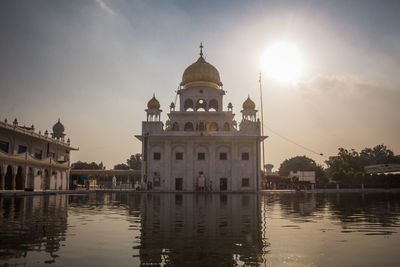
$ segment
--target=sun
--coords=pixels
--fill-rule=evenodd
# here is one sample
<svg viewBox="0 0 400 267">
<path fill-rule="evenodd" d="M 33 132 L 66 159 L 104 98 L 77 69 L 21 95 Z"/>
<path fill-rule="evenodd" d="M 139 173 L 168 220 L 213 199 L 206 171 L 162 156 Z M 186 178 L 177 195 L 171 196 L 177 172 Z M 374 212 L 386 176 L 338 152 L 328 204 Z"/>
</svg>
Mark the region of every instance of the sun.
<svg viewBox="0 0 400 267">
<path fill-rule="evenodd" d="M 290 43 L 281 42 L 273 44 L 266 49 L 261 58 L 261 64 L 263 71 L 265 71 L 269 77 L 280 82 L 290 84 L 294 84 L 298 82 L 302 74 L 304 66 L 303 62 L 302 57 L 298 49 L 295 45 Z"/>
</svg>

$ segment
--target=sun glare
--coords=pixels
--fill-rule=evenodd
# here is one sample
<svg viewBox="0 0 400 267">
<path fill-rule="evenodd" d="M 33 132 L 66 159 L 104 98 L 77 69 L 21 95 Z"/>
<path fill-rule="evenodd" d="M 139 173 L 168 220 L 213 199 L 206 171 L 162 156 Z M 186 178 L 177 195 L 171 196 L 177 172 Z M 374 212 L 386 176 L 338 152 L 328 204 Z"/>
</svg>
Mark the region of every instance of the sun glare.
<svg viewBox="0 0 400 267">
<path fill-rule="evenodd" d="M 298 49 L 295 45 L 288 43 L 275 43 L 266 49 L 261 58 L 261 63 L 263 71 L 265 71 L 269 77 L 280 82 L 294 84 L 298 82 L 302 73 L 303 69 L 303 64 L 301 55 Z"/>
</svg>

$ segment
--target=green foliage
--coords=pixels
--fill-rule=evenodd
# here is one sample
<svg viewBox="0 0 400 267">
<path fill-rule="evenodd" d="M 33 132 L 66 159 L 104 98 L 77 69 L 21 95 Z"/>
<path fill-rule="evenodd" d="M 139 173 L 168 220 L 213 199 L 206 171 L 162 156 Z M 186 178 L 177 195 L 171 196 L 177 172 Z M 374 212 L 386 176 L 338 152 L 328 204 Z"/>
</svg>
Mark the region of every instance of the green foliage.
<svg viewBox="0 0 400 267">
<path fill-rule="evenodd" d="M 72 163 L 71 168 L 74 169 L 101 169 L 101 168 L 97 163 L 93 162 L 90 163 L 78 161 L 79 162 Z"/>
<path fill-rule="evenodd" d="M 129 159 L 127 159 L 127 165 L 128 165 L 130 169 L 139 170 L 141 169 L 141 154 L 139 153 L 134 154 L 136 155 L 131 155 Z"/>
<path fill-rule="evenodd" d="M 282 176 L 288 176 L 291 170 L 292 171 L 310 171 L 315 170 L 316 166 L 317 166 L 314 160 L 311 159 L 305 156 L 297 156 L 286 160 L 281 163 L 279 170 L 279 174 Z"/>
<path fill-rule="evenodd" d="M 130 169 L 128 165 L 127 164 L 121 163 L 122 164 L 118 164 L 114 166 L 114 170 L 128 170 Z"/>
<path fill-rule="evenodd" d="M 329 180 L 322 166 L 317 164 L 314 160 L 305 156 L 297 156 L 286 160 L 281 163 L 279 170 L 279 174 L 282 176 L 288 176 L 291 170 L 292 171 L 315 171 L 316 175 L 316 183 L 319 184 L 325 184 L 329 182 Z"/>
<path fill-rule="evenodd" d="M 364 166 L 378 164 L 400 163 L 400 156 L 395 156 L 393 152 L 386 147 L 386 146 L 382 144 L 376 146 L 373 148 L 367 148 L 363 149 L 360 153 L 353 149 L 349 150 L 343 148 L 339 148 L 338 156 L 332 156 L 326 161 L 328 174 L 335 180 L 339 179 L 340 181 L 339 174 L 343 176 L 343 172 L 348 172 L 355 173 L 359 172 L 364 173 Z"/>
</svg>

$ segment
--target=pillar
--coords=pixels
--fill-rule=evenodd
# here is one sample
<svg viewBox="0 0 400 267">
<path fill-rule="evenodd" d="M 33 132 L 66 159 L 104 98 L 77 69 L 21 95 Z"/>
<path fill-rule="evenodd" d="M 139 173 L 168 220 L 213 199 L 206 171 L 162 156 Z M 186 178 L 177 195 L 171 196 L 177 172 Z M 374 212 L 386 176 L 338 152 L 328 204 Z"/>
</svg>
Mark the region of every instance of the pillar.
<svg viewBox="0 0 400 267">
<path fill-rule="evenodd" d="M 238 190 L 239 180 L 241 179 L 239 176 L 240 171 L 239 170 L 240 166 L 239 151 L 238 146 L 238 142 L 237 138 L 236 140 L 232 138 L 232 158 L 231 169 L 232 167 L 230 180 L 228 182 L 228 190 L 232 191 L 236 191 Z"/>
<path fill-rule="evenodd" d="M 13 170 L 12 177 L 12 190 L 16 190 L 16 179 L 18 168 L 18 166 L 12 166 L 12 172 Z"/>
<path fill-rule="evenodd" d="M 162 190 L 165 191 L 171 191 L 172 189 L 172 185 L 173 183 L 171 177 L 171 164 L 172 160 L 171 149 L 171 142 L 170 140 L 166 140 L 164 144 L 164 174 L 162 178 L 161 176 Z"/>
<path fill-rule="evenodd" d="M 216 173 L 216 165 L 215 167 L 216 161 L 216 142 L 215 140 L 211 140 L 209 144 L 209 149 L 210 147 L 209 154 L 209 173 L 208 177 L 209 181 L 212 181 L 212 190 L 219 190 L 219 188 L 217 189 L 216 185 L 217 183 L 215 175 Z"/>
<path fill-rule="evenodd" d="M 57 185 L 58 175 L 58 171 L 55 171 L 56 175 L 55 173 L 54 184 L 54 189 L 57 190 L 58 188 L 57 187 L 58 183 Z"/>
<path fill-rule="evenodd" d="M 186 155 L 184 155 L 184 156 L 186 160 L 186 174 L 184 178 L 183 176 L 184 181 L 183 182 L 183 190 L 188 191 L 195 191 L 194 183 L 195 185 L 194 176 L 194 149 L 194 145 L 193 141 L 189 140 L 190 141 L 187 141 L 186 151 Z"/>
</svg>

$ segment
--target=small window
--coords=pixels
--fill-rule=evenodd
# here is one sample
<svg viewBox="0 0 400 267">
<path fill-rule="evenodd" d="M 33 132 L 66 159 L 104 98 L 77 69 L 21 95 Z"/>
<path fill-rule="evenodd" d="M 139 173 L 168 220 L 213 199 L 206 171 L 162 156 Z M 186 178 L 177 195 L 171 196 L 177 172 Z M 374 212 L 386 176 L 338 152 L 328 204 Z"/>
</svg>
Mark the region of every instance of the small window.
<svg viewBox="0 0 400 267">
<path fill-rule="evenodd" d="M 225 152 L 221 152 L 219 155 L 219 159 L 222 160 L 227 160 L 227 153 Z"/>
<path fill-rule="evenodd" d="M 249 153 L 248 152 L 244 152 L 242 153 L 241 154 L 241 159 L 244 160 L 249 160 Z"/>
<path fill-rule="evenodd" d="M 34 154 L 34 157 L 37 159 L 42 159 L 42 150 L 36 150 Z"/>
<path fill-rule="evenodd" d="M 198 160 L 205 160 L 205 153 L 203 152 L 199 152 L 198 155 Z"/>
<path fill-rule="evenodd" d="M 249 187 L 249 178 L 242 178 L 242 187 Z"/>
<path fill-rule="evenodd" d="M 8 153 L 9 147 L 9 143 L 5 141 L 1 141 L 0 139 L 0 150 L 4 151 L 4 152 Z"/>
<path fill-rule="evenodd" d="M 161 153 L 159 152 L 154 152 L 153 157 L 154 160 L 161 160 Z"/>
<path fill-rule="evenodd" d="M 27 151 L 27 147 L 22 145 L 19 145 L 18 148 L 18 153 L 25 153 Z"/>
<path fill-rule="evenodd" d="M 183 153 L 181 152 L 176 152 L 175 157 L 176 155 L 176 160 L 183 160 Z"/>
</svg>

